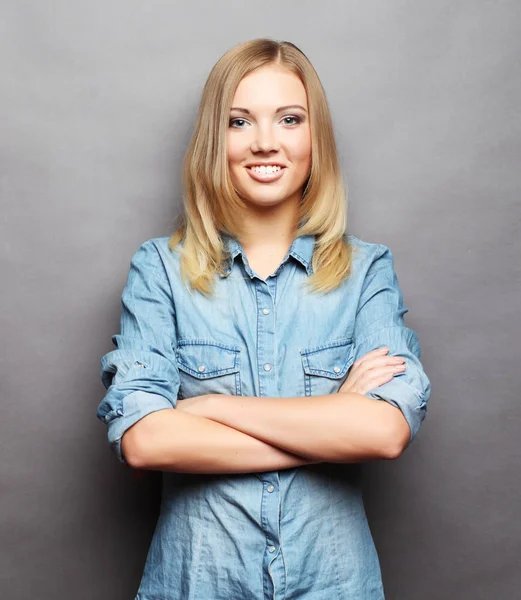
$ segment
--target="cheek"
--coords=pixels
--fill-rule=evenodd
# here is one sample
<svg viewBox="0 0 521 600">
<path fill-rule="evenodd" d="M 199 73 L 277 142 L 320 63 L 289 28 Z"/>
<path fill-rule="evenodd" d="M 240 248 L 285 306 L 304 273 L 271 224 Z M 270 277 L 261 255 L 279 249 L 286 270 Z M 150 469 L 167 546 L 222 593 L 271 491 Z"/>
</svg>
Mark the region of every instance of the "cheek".
<svg viewBox="0 0 521 600">
<path fill-rule="evenodd" d="M 311 163 L 311 138 L 309 132 L 303 132 L 301 136 L 299 136 L 293 140 L 291 154 L 293 162 L 299 163 L 299 167 L 303 168 L 308 168 Z"/>
<path fill-rule="evenodd" d="M 232 168 L 234 163 L 241 162 L 244 158 L 244 144 L 234 136 L 228 136 L 227 141 L 227 158 L 229 163 Z"/>
<path fill-rule="evenodd" d="M 228 170 L 232 184 L 236 187 L 241 187 L 241 172 L 242 168 L 241 163 L 244 159 L 244 154 L 239 143 L 232 137 L 227 139 L 227 147 L 226 154 L 227 152 Z"/>
</svg>

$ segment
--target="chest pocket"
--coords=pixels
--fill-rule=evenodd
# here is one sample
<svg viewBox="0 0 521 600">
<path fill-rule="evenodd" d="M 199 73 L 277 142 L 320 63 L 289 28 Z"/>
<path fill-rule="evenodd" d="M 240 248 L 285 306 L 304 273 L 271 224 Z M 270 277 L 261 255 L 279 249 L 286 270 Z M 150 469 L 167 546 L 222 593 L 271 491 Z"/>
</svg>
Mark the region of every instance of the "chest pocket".
<svg viewBox="0 0 521 600">
<path fill-rule="evenodd" d="M 324 395 L 338 392 L 343 382 L 347 379 L 348 371 L 354 361 L 354 346 L 352 340 L 347 338 L 342 338 L 325 345 L 311 347 L 300 351 L 302 361 L 305 392 L 306 396 Z"/>
<path fill-rule="evenodd" d="M 218 394 L 241 395 L 240 358 L 240 348 L 217 342 L 205 340 L 179 340 L 176 355 L 177 364 L 180 380 L 179 399 L 188 398 L 213 393 Z"/>
</svg>

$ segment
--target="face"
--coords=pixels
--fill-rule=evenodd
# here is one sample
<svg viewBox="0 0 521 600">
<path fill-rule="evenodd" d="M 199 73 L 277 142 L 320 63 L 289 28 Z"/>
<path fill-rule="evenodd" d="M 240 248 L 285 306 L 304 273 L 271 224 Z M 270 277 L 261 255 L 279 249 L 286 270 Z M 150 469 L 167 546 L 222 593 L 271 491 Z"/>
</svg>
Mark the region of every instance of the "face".
<svg viewBox="0 0 521 600">
<path fill-rule="evenodd" d="M 229 171 L 234 187 L 244 200 L 258 208 L 270 207 L 287 202 L 298 202 L 302 196 L 303 187 L 311 169 L 311 138 L 306 91 L 300 79 L 290 71 L 280 66 L 270 65 L 254 70 L 242 79 L 233 98 L 227 134 L 227 154 Z"/>
</svg>

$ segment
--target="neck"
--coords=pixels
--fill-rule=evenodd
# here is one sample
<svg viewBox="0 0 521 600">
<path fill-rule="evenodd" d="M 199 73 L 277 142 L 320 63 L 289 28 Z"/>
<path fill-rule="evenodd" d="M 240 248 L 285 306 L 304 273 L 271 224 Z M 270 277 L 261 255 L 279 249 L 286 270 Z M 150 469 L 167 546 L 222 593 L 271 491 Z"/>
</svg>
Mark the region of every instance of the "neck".
<svg viewBox="0 0 521 600">
<path fill-rule="evenodd" d="M 249 205 L 245 212 L 240 237 L 240 242 L 245 250 L 271 246 L 278 247 L 289 247 L 296 236 L 297 230 L 297 219 L 298 199 L 293 201 L 289 200 L 277 206 L 260 208 L 256 206 Z"/>
</svg>

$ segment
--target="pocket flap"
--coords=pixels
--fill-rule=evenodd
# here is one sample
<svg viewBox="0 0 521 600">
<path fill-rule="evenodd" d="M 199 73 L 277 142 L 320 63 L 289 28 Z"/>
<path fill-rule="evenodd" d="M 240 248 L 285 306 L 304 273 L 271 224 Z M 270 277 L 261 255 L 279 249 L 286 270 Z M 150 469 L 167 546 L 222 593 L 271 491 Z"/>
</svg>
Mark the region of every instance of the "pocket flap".
<svg viewBox="0 0 521 600">
<path fill-rule="evenodd" d="M 191 375 L 200 379 L 204 379 L 237 372 L 239 371 L 240 361 L 240 350 L 238 347 L 204 340 L 179 340 L 176 355 L 178 368 Z"/>
<path fill-rule="evenodd" d="M 301 350 L 303 368 L 306 374 L 323 376 L 335 379 L 339 379 L 345 376 L 346 373 L 354 361 L 353 348 L 353 343 L 351 339 L 343 338 L 329 344 Z"/>
</svg>

